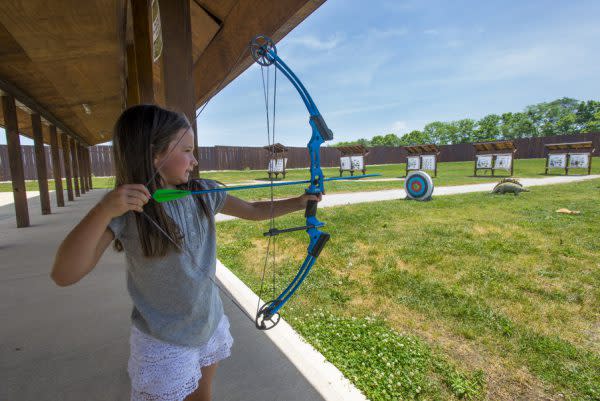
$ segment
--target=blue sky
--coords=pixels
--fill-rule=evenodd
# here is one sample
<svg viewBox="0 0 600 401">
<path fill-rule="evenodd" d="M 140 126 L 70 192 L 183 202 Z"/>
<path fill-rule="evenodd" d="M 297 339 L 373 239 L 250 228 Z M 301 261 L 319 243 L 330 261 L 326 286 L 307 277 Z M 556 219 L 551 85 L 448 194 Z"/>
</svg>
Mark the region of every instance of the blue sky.
<svg viewBox="0 0 600 401">
<path fill-rule="evenodd" d="M 329 0 L 284 38 L 277 46 L 280 57 L 302 80 L 334 134 L 334 142 L 366 138 L 381 134 L 394 133 L 399 136 L 433 121 L 448 121 L 466 118 L 478 119 L 487 114 L 522 110 L 525 106 L 566 96 L 584 100 L 600 100 L 600 44 L 600 1 L 372 1 Z M 259 66 L 254 65 L 214 97 L 198 119 L 200 146 L 227 145 L 262 146 L 267 143 L 266 122 Z M 279 74 L 275 140 L 290 146 L 304 146 L 310 135 L 306 110 L 292 86 Z M 6 139 L 0 134 L 0 144 Z"/>
</svg>

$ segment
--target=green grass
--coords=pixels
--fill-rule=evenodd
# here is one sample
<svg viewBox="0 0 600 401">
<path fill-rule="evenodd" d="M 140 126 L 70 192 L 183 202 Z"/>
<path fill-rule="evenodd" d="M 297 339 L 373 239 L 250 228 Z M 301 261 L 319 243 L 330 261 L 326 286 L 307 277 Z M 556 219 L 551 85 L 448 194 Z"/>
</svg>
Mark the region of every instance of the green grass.
<svg viewBox="0 0 600 401">
<path fill-rule="evenodd" d="M 403 181 L 375 181 L 381 178 L 403 178 L 405 171 L 405 164 L 390 164 L 369 166 L 367 172 L 381 174 L 379 178 L 353 181 L 329 182 L 325 184 L 327 193 L 337 193 L 363 191 L 371 191 L 403 188 Z M 438 177 L 433 179 L 435 186 L 462 185 L 497 181 L 500 179 L 489 175 L 473 177 L 473 162 L 449 162 L 438 164 Z M 202 172 L 201 177 L 217 180 L 228 185 L 233 185 L 255 181 L 269 182 L 265 169 L 264 170 Z M 545 159 L 524 159 L 515 161 L 515 177 L 545 178 L 544 171 Z M 255 189 L 235 192 L 235 196 L 248 200 L 270 199 L 270 189 Z M 302 193 L 304 186 L 287 186 L 274 189 L 274 197 L 291 197 Z M 308 169 L 292 169 L 287 172 L 286 181 L 299 180 L 304 180 L 308 178 Z M 114 177 L 93 177 L 94 188 L 112 188 L 114 184 Z M 332 177 L 339 176 L 339 170 L 335 168 L 323 168 L 326 177 Z M 594 158 L 592 165 L 592 174 L 600 174 L 600 158 Z M 38 190 L 37 181 L 26 181 L 27 190 Z M 0 191 L 12 191 L 10 183 L 0 183 Z M 499 176 L 508 176 L 503 172 L 498 172 Z M 558 175 L 559 171 L 552 171 L 552 175 Z M 54 189 L 53 180 L 49 186 Z M 583 174 L 583 169 L 578 172 Z"/>
<path fill-rule="evenodd" d="M 497 196 L 481 193 L 436 197 L 432 202 L 390 201 L 322 209 L 319 214 L 333 237 L 303 285 L 283 311 L 285 318 L 372 399 L 447 399 L 458 398 L 517 399 L 558 398 L 561 393 L 568 399 L 600 400 L 600 223 L 600 179 L 584 182 L 533 188 L 529 194 Z M 219 224 L 219 258 L 258 293 L 263 264 L 256 262 L 267 246 L 261 234 L 267 228 L 267 222 L 230 221 Z M 277 244 L 278 256 L 273 294 L 286 287 L 305 255 L 307 236 L 302 232 L 279 237 Z M 303 224 L 303 215 L 295 213 L 277 220 L 280 228 Z M 561 207 L 581 211 L 581 215 L 565 215 L 554 212 Z M 393 375 L 399 379 L 397 386 L 387 380 Z"/>
</svg>

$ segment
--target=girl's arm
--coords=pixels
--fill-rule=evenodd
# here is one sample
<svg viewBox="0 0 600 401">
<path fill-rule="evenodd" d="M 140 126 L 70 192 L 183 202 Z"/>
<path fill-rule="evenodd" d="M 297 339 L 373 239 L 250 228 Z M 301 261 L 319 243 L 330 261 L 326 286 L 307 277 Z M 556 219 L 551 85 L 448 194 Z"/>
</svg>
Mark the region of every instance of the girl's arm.
<svg viewBox="0 0 600 401">
<path fill-rule="evenodd" d="M 141 211 L 144 204 L 148 202 L 150 195 L 146 188 L 142 185 L 136 184 L 123 185 L 107 194 L 82 220 L 64 239 L 57 252 L 52 270 L 51 277 L 58 286 L 66 286 L 74 284 L 90 272 L 96 265 L 101 256 L 114 238 L 114 234 L 107 227 L 112 219 L 125 213 L 130 210 Z"/>
<path fill-rule="evenodd" d="M 275 201 L 272 204 L 271 201 L 266 201 L 248 202 L 228 194 L 223 209 L 220 211 L 225 214 L 248 220 L 264 220 L 290 213 L 296 211 L 305 209 L 308 201 L 310 200 L 321 201 L 322 195 L 303 195 L 298 197 Z"/>
</svg>

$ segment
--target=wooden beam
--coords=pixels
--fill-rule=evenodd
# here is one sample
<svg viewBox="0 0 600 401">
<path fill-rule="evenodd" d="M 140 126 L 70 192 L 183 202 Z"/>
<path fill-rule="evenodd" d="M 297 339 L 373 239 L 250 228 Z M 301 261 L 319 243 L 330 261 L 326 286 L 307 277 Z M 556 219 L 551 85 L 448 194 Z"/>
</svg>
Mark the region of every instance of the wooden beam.
<svg viewBox="0 0 600 401">
<path fill-rule="evenodd" d="M 194 65 L 194 79 L 196 104 L 200 106 L 254 62 L 247 49 L 251 39 L 258 34 L 265 34 L 277 42 L 322 4 L 324 0 L 309 1 L 305 0 L 239 0 L 231 10 L 224 21 L 221 29 Z"/>
<path fill-rule="evenodd" d="M 72 178 L 70 156 L 70 147 L 69 140 L 68 136 L 63 132 L 61 136 L 61 140 L 63 151 L 63 160 L 66 180 L 67 192 L 67 197 L 69 201 L 74 201 L 73 188 L 73 184 L 71 180 Z"/>
<path fill-rule="evenodd" d="M 126 51 L 127 63 L 127 77 L 126 81 L 127 87 L 127 97 L 126 101 L 127 107 L 140 103 L 140 95 L 138 85 L 138 80 L 136 60 L 135 48 L 133 44 L 129 44 Z"/>
<path fill-rule="evenodd" d="M 163 78 L 166 106 L 170 109 L 184 113 L 192 126 L 194 137 L 194 155 L 198 161 L 196 114 L 194 95 L 192 42 L 190 8 L 190 0 L 173 0 L 166 2 L 162 2 L 160 10 L 163 45 Z M 197 165 L 193 173 L 194 178 L 198 176 L 199 170 Z"/>
<path fill-rule="evenodd" d="M 81 137 L 77 135 L 67 127 L 45 108 L 32 99 L 31 97 L 19 88 L 0 77 L 0 90 L 5 92 L 10 93 L 29 109 L 41 115 L 46 120 L 71 136 L 78 139 L 84 143 L 88 144 L 88 142 Z"/>
<path fill-rule="evenodd" d="M 60 157 L 57 134 L 55 125 L 49 125 L 50 136 L 51 152 L 52 157 L 53 179 L 54 179 L 57 204 L 58 207 L 64 207 L 64 198 L 62 182 L 62 177 L 60 165 Z"/>
<path fill-rule="evenodd" d="M 150 0 L 131 0 L 133 23 L 135 55 L 135 62 L 137 73 L 137 80 L 139 95 L 139 102 L 144 103 L 154 103 L 153 75 L 152 68 L 153 61 L 152 52 L 152 38 L 151 17 Z"/>
<path fill-rule="evenodd" d="M 41 208 L 42 215 L 46 215 L 51 213 L 50 199 L 48 189 L 47 171 L 42 129 L 41 118 L 38 113 L 31 114 L 32 131 L 34 138 L 34 143 L 37 177 L 40 194 Z"/>
<path fill-rule="evenodd" d="M 79 177 L 80 173 L 79 170 L 79 164 L 77 158 L 77 142 L 71 138 L 70 141 L 70 150 L 72 163 L 73 181 L 75 189 L 75 196 L 80 197 L 81 195 L 79 183 Z"/>
<path fill-rule="evenodd" d="M 26 227 L 30 225 L 27 201 L 23 166 L 16 109 L 15 100 L 12 95 L 4 93 L 2 96 L 2 105 L 5 127 L 12 184 L 16 215 L 17 227 Z"/>
</svg>

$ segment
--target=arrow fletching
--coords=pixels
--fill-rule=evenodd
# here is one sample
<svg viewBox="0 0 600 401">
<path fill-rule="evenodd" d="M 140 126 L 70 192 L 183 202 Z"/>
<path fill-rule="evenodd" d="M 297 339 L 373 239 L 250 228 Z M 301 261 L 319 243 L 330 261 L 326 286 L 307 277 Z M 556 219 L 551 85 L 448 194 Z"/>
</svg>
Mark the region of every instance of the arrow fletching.
<svg viewBox="0 0 600 401">
<path fill-rule="evenodd" d="M 167 189 L 158 189 L 152 194 L 152 198 L 159 203 L 171 201 L 183 198 L 192 194 L 192 192 L 187 190 Z"/>
</svg>

